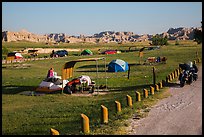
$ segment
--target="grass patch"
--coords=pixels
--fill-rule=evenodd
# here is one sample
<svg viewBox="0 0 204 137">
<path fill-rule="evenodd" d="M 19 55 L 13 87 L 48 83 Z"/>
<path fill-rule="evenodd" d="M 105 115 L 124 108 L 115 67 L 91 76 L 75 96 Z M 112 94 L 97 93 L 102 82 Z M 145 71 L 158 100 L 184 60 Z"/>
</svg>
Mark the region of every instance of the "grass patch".
<svg viewBox="0 0 204 137">
<path fill-rule="evenodd" d="M 179 41 L 180 45 L 175 46 L 175 42 L 171 45 L 161 47 L 159 50 L 144 51 L 143 61 L 150 56 L 167 56 L 167 64 L 138 65 L 139 62 L 138 51 L 128 51 L 129 45 L 116 45 L 112 44 L 106 45 L 98 45 L 93 47 L 93 45 L 85 45 L 86 48 L 98 50 L 96 48 L 113 49 L 119 48 L 125 52 L 119 54 L 109 55 L 102 55 L 96 54 L 90 57 L 106 57 L 106 66 L 111 61 L 118 58 L 126 61 L 131 65 L 130 76 L 128 80 L 127 76 L 128 72 L 111 73 L 107 72 L 107 80 L 109 93 L 104 95 L 86 96 L 76 96 L 60 94 L 50 94 L 42 96 L 33 96 L 19 95 L 18 93 L 25 91 L 34 91 L 35 89 L 46 76 L 47 71 L 50 67 L 54 67 L 55 70 L 60 76 L 62 67 L 66 62 L 82 58 L 87 58 L 87 56 L 80 56 L 70 55 L 66 57 L 49 60 L 28 61 L 20 63 L 8 64 L 2 64 L 2 135 L 50 135 L 50 128 L 56 129 L 63 135 L 82 135 L 81 128 L 80 114 L 83 113 L 89 117 L 90 121 L 90 130 L 92 135 L 109 134 L 125 134 L 123 127 L 127 127 L 129 125 L 125 121 L 140 109 L 141 111 L 140 117 L 145 117 L 152 105 L 155 105 L 156 102 L 161 99 L 169 96 L 168 92 L 165 92 L 166 88 L 164 88 L 153 96 L 148 96 L 150 97 L 139 102 L 135 102 L 135 90 L 139 91 L 143 95 L 142 91 L 144 87 L 149 90 L 149 86 L 153 83 L 152 74 L 152 68 L 156 67 L 156 83 L 165 80 L 166 76 L 177 68 L 178 68 L 178 64 L 196 59 L 195 54 L 197 50 L 199 57 L 202 61 L 202 45 L 195 45 L 190 42 L 183 43 Z M 98 80 L 96 73 L 95 62 L 80 62 L 75 65 L 74 72 L 74 78 L 84 74 L 90 76 L 92 80 L 97 80 L 98 85 L 106 83 L 106 76 L 104 72 L 104 61 L 99 61 L 99 67 Z M 107 107 L 109 111 L 109 123 L 106 125 L 101 124 L 100 119 L 100 105 L 103 105 Z M 133 97 L 133 109 L 128 108 L 126 102 L 126 96 L 127 94 Z M 120 101 L 122 108 L 122 112 L 117 115 L 114 100 Z M 11 48 L 23 48 L 26 44 L 22 45 L 22 43 L 16 47 L 11 43 Z M 72 45 L 68 48 L 80 48 L 82 45 Z M 145 46 L 140 43 L 136 46 Z M 2 44 L 7 47 L 9 43 L 5 44 Z M 33 43 L 29 44 L 31 48 Z M 61 44 L 58 46 L 66 46 Z"/>
</svg>

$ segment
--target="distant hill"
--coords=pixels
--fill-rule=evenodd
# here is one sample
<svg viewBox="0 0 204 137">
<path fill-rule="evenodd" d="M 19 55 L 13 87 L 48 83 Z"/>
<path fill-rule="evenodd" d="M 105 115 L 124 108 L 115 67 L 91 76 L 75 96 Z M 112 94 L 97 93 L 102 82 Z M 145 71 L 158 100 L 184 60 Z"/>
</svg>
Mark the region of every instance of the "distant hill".
<svg viewBox="0 0 204 137">
<path fill-rule="evenodd" d="M 19 32 L 3 31 L 2 34 L 2 42 L 20 41 L 25 40 L 23 41 L 38 42 L 44 42 L 48 44 L 51 43 L 57 43 L 61 42 L 68 43 L 80 43 L 86 42 L 97 43 L 101 43 L 101 42 L 105 43 L 116 42 L 114 43 L 138 42 L 145 41 L 149 41 L 152 39 L 153 35 L 145 34 L 143 35 L 135 34 L 132 32 L 122 32 L 106 31 L 94 34 L 95 35 L 90 36 L 86 36 L 82 35 L 78 36 L 68 36 L 64 33 L 53 33 L 42 35 L 40 35 L 34 34 L 25 30 L 23 30 Z M 188 28 L 181 27 L 177 28 L 171 28 L 166 32 L 159 34 L 159 35 L 163 37 L 168 36 L 166 37 L 170 40 L 193 40 L 194 30 L 197 28 Z M 202 30 L 201 26 L 200 28 L 196 29 Z"/>
</svg>

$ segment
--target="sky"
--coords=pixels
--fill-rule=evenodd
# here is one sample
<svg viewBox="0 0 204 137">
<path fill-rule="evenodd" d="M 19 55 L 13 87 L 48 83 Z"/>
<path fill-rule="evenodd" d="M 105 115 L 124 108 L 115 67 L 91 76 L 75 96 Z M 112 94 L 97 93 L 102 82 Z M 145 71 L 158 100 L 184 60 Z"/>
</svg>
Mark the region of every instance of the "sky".
<svg viewBox="0 0 204 137">
<path fill-rule="evenodd" d="M 173 28 L 184 27 L 188 28 L 193 27 L 201 27 L 202 15 L 202 2 L 2 2 L 2 31 L 12 31 L 17 32 L 23 29 L 35 34 L 61 33 L 65 33 L 66 35 L 75 36 L 84 35 L 89 36 L 105 31 L 110 31 L 121 32 L 123 31 L 141 35 L 144 34 L 159 34 L 165 32 L 167 32 L 169 28 Z"/>
</svg>

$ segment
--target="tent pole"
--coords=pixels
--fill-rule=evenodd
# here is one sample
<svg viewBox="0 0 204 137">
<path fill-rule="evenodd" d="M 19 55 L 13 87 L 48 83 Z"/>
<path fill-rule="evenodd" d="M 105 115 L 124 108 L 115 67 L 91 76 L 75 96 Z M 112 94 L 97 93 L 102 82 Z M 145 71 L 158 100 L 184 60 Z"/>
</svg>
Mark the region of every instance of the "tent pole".
<svg viewBox="0 0 204 137">
<path fill-rule="evenodd" d="M 99 94 L 99 90 L 98 81 L 98 61 L 96 60 L 97 73 L 97 86 L 98 92 Z"/>
<path fill-rule="evenodd" d="M 107 79 L 106 66 L 106 58 L 104 58 L 105 70 L 106 83 L 106 91 L 107 89 Z"/>
</svg>

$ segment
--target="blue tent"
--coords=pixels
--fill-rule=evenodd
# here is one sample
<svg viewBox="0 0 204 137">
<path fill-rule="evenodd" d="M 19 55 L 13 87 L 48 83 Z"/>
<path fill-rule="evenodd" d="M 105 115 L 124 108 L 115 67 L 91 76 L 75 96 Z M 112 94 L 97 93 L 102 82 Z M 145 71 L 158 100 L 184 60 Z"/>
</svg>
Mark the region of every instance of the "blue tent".
<svg viewBox="0 0 204 137">
<path fill-rule="evenodd" d="M 117 60 L 112 60 L 108 65 L 108 71 L 111 72 L 126 72 L 128 69 L 128 63 L 120 59 L 115 59 Z"/>
</svg>

